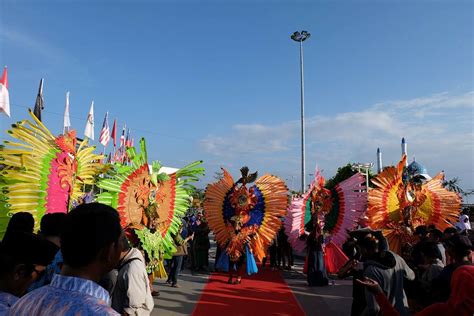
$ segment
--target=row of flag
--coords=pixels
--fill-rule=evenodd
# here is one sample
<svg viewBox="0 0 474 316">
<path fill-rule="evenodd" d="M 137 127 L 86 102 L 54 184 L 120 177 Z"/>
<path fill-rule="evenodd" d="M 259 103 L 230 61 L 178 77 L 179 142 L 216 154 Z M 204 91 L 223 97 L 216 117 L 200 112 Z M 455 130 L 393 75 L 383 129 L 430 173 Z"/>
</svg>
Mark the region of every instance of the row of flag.
<svg viewBox="0 0 474 316">
<path fill-rule="evenodd" d="M 99 138 L 99 143 L 103 145 L 105 149 L 111 140 L 113 140 L 113 152 L 109 153 L 108 162 L 119 161 L 123 162 L 127 159 L 126 148 L 135 145 L 129 128 L 127 132 L 126 126 L 124 126 L 121 134 L 119 147 L 117 149 L 117 121 L 115 118 L 111 132 L 109 128 L 109 115 L 106 111 Z M 2 112 L 10 118 L 10 107 L 8 85 L 8 80 L 7 67 L 5 66 L 0 82 L 0 112 Z M 94 101 L 92 101 L 88 115 L 86 125 L 84 131 L 84 136 L 92 140 L 95 138 L 94 131 Z M 41 78 L 33 113 L 41 122 L 41 112 L 44 108 L 43 88 L 44 80 Z M 66 133 L 71 128 L 71 124 L 69 112 L 70 108 L 69 98 L 70 94 L 67 91 L 63 124 L 63 133 Z"/>
</svg>

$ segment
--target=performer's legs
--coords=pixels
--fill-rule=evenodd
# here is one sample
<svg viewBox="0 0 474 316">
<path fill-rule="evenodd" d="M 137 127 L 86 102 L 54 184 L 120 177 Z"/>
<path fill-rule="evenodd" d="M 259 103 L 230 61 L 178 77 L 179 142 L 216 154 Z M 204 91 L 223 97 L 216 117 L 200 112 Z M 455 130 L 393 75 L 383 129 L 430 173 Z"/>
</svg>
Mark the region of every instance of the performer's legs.
<svg viewBox="0 0 474 316">
<path fill-rule="evenodd" d="M 234 262 L 232 262 L 229 258 L 229 265 L 228 274 L 229 278 L 228 280 L 228 284 L 232 284 L 233 282 L 232 283 L 233 274 L 233 270 Z"/>
<path fill-rule="evenodd" d="M 234 284 L 240 284 L 241 282 L 241 281 L 245 266 L 245 264 L 241 262 L 240 261 L 237 265 L 237 273 L 236 282 L 235 280 Z"/>
</svg>

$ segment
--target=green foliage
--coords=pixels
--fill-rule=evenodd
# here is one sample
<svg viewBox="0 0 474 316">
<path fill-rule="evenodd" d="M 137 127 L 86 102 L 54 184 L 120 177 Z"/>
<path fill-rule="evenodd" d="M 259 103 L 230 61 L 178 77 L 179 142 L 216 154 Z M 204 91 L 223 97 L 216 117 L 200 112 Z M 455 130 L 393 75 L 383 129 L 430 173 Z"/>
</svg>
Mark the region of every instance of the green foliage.
<svg viewBox="0 0 474 316">
<path fill-rule="evenodd" d="M 163 238 L 159 232 L 152 233 L 148 228 L 145 228 L 141 230 L 135 230 L 135 234 L 136 233 L 141 243 L 141 246 L 147 255 L 150 260 L 150 264 L 147 265 L 147 269 L 149 273 L 156 270 L 158 266 L 158 261 L 162 260 L 164 255 L 162 250 Z"/>
<path fill-rule="evenodd" d="M 335 176 L 327 180 L 325 184 L 325 188 L 332 190 L 334 189 L 336 185 L 349 178 L 358 172 L 354 168 L 353 170 L 351 162 L 345 165 L 346 166 L 339 167 L 337 171 Z M 370 180 L 376 176 L 377 175 L 373 174 L 371 170 L 369 170 L 369 187 L 370 185 Z M 365 174 L 362 170 L 362 174 Z"/>
<path fill-rule="evenodd" d="M 328 189 L 332 191 L 336 185 L 354 175 L 354 174 L 358 172 L 352 169 L 352 165 L 349 163 L 343 167 L 339 167 L 335 176 L 331 178 L 326 181 L 325 186 Z"/>
</svg>

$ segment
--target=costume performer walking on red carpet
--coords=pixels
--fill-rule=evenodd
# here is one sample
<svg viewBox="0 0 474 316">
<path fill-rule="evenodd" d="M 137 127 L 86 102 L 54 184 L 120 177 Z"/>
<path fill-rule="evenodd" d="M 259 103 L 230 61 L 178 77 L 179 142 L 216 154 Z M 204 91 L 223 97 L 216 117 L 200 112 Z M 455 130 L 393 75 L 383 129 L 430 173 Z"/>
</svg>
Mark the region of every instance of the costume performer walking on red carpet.
<svg viewBox="0 0 474 316">
<path fill-rule="evenodd" d="M 204 204 L 205 214 L 210 227 L 215 233 L 217 242 L 223 250 L 217 262 L 217 268 L 229 272 L 229 283 L 232 283 L 233 274 L 232 270 L 236 270 L 237 278 L 233 284 L 240 284 L 244 268 L 249 275 L 258 272 L 255 258 L 260 261 L 265 257 L 266 250 L 276 235 L 282 224 L 281 218 L 286 215 L 286 210 L 288 203 L 287 187 L 281 179 L 271 175 L 265 175 L 257 179 L 257 172 L 250 174 L 248 167 L 242 167 L 241 172 L 241 177 L 235 184 L 231 175 L 223 168 L 223 178 L 216 183 L 208 185 Z M 251 182 L 256 182 L 252 187 L 247 187 Z"/>
</svg>

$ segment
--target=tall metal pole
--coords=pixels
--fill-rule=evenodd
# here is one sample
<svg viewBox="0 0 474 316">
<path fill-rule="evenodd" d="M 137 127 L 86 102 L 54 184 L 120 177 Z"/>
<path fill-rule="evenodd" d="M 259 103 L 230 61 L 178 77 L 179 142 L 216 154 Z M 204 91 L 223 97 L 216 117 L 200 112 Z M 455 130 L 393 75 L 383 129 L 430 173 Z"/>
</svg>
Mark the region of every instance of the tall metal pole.
<svg viewBox="0 0 474 316">
<path fill-rule="evenodd" d="M 304 193 L 306 188 L 305 169 L 305 135 L 304 112 L 304 76 L 303 53 L 303 41 L 307 40 L 311 35 L 309 32 L 303 30 L 302 32 L 297 31 L 292 34 L 291 37 L 292 40 L 299 42 L 300 46 L 300 72 L 301 94 L 301 192 Z"/>
<path fill-rule="evenodd" d="M 301 186 L 301 192 L 304 193 L 306 188 L 305 173 L 306 175 L 305 168 L 305 132 L 304 109 L 304 76 L 303 53 L 303 41 L 300 41 L 300 71 L 301 93 L 301 177 L 302 181 Z"/>
</svg>

